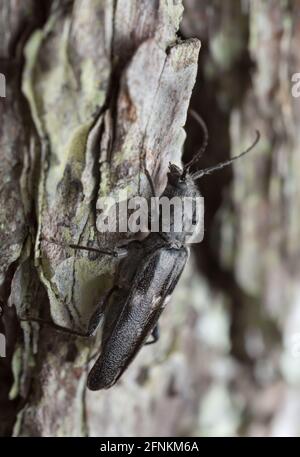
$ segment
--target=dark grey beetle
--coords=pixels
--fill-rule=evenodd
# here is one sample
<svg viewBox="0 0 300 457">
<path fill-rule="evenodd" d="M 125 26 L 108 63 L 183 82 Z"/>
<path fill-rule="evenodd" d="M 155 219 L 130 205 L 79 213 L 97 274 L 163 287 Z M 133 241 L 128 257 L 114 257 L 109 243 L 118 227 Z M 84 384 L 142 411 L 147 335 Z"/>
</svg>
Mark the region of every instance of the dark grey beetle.
<svg viewBox="0 0 300 457">
<path fill-rule="evenodd" d="M 180 232 L 174 230 L 174 221 L 171 216 L 170 231 L 166 232 L 151 233 L 142 241 L 132 241 L 125 248 L 108 251 L 80 245 L 68 245 L 75 249 L 83 249 L 117 257 L 125 257 L 120 261 L 113 287 L 102 301 L 90 321 L 87 333 L 83 334 L 52 324 L 56 328 L 79 336 L 91 336 L 97 330 L 99 323 L 103 318 L 103 330 L 101 348 L 101 353 L 90 372 L 88 378 L 87 385 L 90 390 L 99 390 L 113 386 L 121 376 L 143 345 L 147 343 L 147 339 L 151 334 L 154 342 L 158 339 L 158 320 L 183 271 L 189 255 L 189 249 L 186 245 L 186 239 L 190 225 L 190 221 L 183 221 L 183 227 L 188 227 Z M 171 198 L 177 196 L 181 198 L 190 197 L 195 198 L 200 196 L 200 192 L 196 186 L 195 181 L 203 176 L 228 165 L 248 152 L 257 144 L 260 135 L 258 131 L 254 143 L 245 151 L 232 159 L 212 167 L 197 171 L 191 175 L 190 169 L 198 160 L 206 148 L 208 140 L 208 135 L 206 127 L 202 120 L 196 113 L 192 113 L 201 125 L 204 132 L 204 139 L 202 147 L 192 160 L 181 169 L 170 163 L 167 184 L 161 196 Z M 149 173 L 146 171 L 153 193 L 154 186 Z M 193 212 L 193 226 L 197 225 L 197 214 Z M 161 223 L 161 212 L 159 216 Z M 41 322 L 39 319 L 32 319 Z"/>
</svg>

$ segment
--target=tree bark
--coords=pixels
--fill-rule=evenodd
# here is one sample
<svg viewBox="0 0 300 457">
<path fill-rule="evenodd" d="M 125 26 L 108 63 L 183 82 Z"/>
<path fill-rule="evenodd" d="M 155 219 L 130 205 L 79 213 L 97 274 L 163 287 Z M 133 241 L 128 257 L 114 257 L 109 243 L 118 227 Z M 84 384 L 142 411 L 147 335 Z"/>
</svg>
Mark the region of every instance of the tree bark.
<svg viewBox="0 0 300 457">
<path fill-rule="evenodd" d="M 298 156 L 300 103 L 291 95 L 291 75 L 299 71 L 299 1 L 255 1 L 184 0 L 185 12 L 180 1 L 73 0 L 41 2 L 33 1 L 1 3 L 1 71 L 6 77 L 6 98 L 0 100 L 1 157 L 0 166 L 0 290 L 4 313 L 2 329 L 7 338 L 7 357 L 0 359 L 0 434 L 19 436 L 99 436 L 298 435 L 300 366 L 295 356 L 295 338 L 299 337 L 299 177 Z M 180 163 L 188 105 L 196 75 L 200 39 L 202 44 L 196 82 L 190 105 L 202 115 L 209 128 L 210 144 L 199 166 L 203 168 L 229 158 L 249 146 L 259 128 L 262 137 L 256 149 L 234 166 L 202 179 L 198 184 L 205 201 L 205 239 L 196 247 L 178 286 L 161 320 L 162 336 L 158 346 L 144 348 L 116 386 L 106 392 L 88 392 L 85 386 L 90 356 L 99 350 L 99 340 L 87 341 L 59 333 L 45 326 L 18 321 L 23 315 L 39 316 L 68 327 L 84 330 L 95 306 L 112 284 L 116 261 L 68 249 L 44 241 L 53 237 L 57 241 L 113 247 L 126 236 L 100 234 L 97 228 L 101 196 L 116 196 L 121 189 L 130 195 L 151 195 L 142 164 L 144 155 L 158 192 L 163 188 L 169 160 Z M 188 119 L 184 159 L 189 160 L 203 140 L 193 120 Z"/>
<path fill-rule="evenodd" d="M 203 160 L 206 165 L 239 153 L 251 143 L 257 128 L 261 133 L 260 144 L 244 159 L 234 164 L 232 172 L 228 169 L 206 178 L 201 183 L 201 189 L 205 197 L 205 241 L 197 248 L 197 261 L 204 277 L 217 293 L 217 298 L 212 300 L 210 306 L 213 311 L 219 303 L 225 315 L 227 343 L 219 353 L 214 352 L 206 369 L 210 377 L 209 387 L 201 391 L 200 414 L 200 431 L 209 434 L 232 434 L 272 436 L 285 435 L 294 436 L 299 434 L 299 390 L 300 374 L 297 353 L 299 346 L 299 220 L 298 215 L 299 197 L 298 156 L 300 103 L 292 94 L 292 75 L 299 71 L 299 2 L 253 1 L 230 2 L 186 0 L 182 32 L 184 37 L 195 36 L 201 39 L 202 44 L 197 81 L 191 104 L 202 114 L 208 125 L 211 143 Z M 195 144 L 195 131 L 192 125 L 187 130 L 187 148 L 190 152 Z M 212 373 L 216 364 L 223 365 L 223 376 Z"/>
<path fill-rule="evenodd" d="M 91 409 L 96 401 L 100 405 L 105 402 L 105 393 L 88 400 L 85 386 L 91 354 L 99 347 L 99 341 L 83 341 L 29 321 L 17 322 L 24 316 L 50 318 L 58 325 L 84 331 L 93 311 L 112 283 L 116 262 L 104 256 L 97 257 L 50 243 L 53 239 L 61 243 L 92 244 L 111 249 L 124 238 L 124 234 L 100 234 L 97 229 L 97 221 L 100 215 L 99 200 L 102 196 L 116 196 L 119 191 L 127 192 L 128 198 L 133 195 L 151 195 L 143 167 L 144 156 L 158 192 L 164 185 L 169 160 L 180 162 L 181 150 L 185 136 L 183 128 L 196 75 L 199 44 L 197 39 L 179 40 L 176 35 L 183 9 L 180 2 L 152 1 L 51 1 L 38 22 L 39 3 L 12 2 L 12 8 L 3 6 L 3 31 L 7 23 L 13 23 L 10 36 L 6 31 L 7 49 L 3 49 L 4 73 L 14 65 L 14 80 L 8 77 L 8 91 L 1 115 L 2 125 L 3 177 L 1 225 L 1 248 L 2 298 L 5 314 L 5 329 L 9 343 L 9 355 L 4 362 L 5 390 L 2 394 L 3 434 L 11 432 L 16 436 L 80 436 L 92 433 Z M 29 32 L 23 33 L 24 21 L 30 23 Z M 141 364 L 136 363 L 135 374 L 139 373 Z M 96 435 L 105 433 L 97 428 Z M 126 398 L 126 388 L 121 398 Z"/>
</svg>

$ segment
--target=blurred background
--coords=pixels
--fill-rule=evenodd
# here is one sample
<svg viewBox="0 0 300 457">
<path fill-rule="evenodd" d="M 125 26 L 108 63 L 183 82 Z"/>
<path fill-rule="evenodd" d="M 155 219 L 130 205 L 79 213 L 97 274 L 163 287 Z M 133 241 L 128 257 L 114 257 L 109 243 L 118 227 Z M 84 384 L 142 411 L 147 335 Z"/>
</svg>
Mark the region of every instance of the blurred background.
<svg viewBox="0 0 300 457">
<path fill-rule="evenodd" d="M 154 347 L 144 347 L 116 387 L 104 392 L 77 392 L 75 410 L 80 419 L 70 430 L 65 423 L 62 427 L 44 419 L 36 426 L 34 416 L 39 410 L 34 402 L 26 411 L 25 430 L 13 433 L 51 435 L 86 434 L 93 436 L 299 436 L 300 432 L 300 216 L 300 164 L 299 145 L 300 99 L 293 95 L 293 75 L 300 72 L 300 1 L 268 0 L 183 0 L 184 9 L 178 34 L 183 41 L 194 36 L 201 40 L 197 77 L 190 105 L 207 123 L 209 134 L 209 145 L 200 163 L 203 168 L 237 155 L 253 142 L 256 128 L 261 132 L 261 140 L 256 148 L 232 166 L 201 179 L 198 184 L 205 201 L 205 235 L 202 244 L 193 246 L 190 260 L 170 303 L 161 318 L 161 339 Z M 188 116 L 185 129 L 187 134 L 184 149 L 184 162 L 189 159 L 202 143 L 202 133 L 192 116 Z M 15 404 L 10 401 L 4 405 L 11 415 L 5 433 L 12 429 Z M 181 1 L 161 2 L 159 8 L 180 8 Z M 41 13 L 38 22 L 45 23 L 50 7 Z M 11 389 L 12 379 L 11 372 L 5 379 Z M 77 382 L 84 384 L 84 376 L 77 374 Z M 51 399 L 50 389 L 41 408 Z M 136 14 L 143 14 L 141 6 Z"/>
</svg>

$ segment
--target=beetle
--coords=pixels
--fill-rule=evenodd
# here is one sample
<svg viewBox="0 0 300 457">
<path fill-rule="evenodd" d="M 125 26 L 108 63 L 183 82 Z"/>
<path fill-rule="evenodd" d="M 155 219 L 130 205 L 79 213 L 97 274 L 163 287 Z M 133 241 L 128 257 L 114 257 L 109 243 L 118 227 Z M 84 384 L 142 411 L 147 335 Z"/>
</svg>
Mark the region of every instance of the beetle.
<svg viewBox="0 0 300 457">
<path fill-rule="evenodd" d="M 158 320 L 182 273 L 189 256 L 189 248 L 186 243 L 187 235 L 190 235 L 191 221 L 196 227 L 198 223 L 202 224 L 193 206 L 192 220 L 183 218 L 183 230 L 177 231 L 172 214 L 169 232 L 161 230 L 162 214 L 160 209 L 158 214 L 160 223 L 159 232 L 152 232 L 142 241 L 132 241 L 125 247 L 109 251 L 88 246 L 69 244 L 70 248 L 86 250 L 116 257 L 120 259 L 113 287 L 101 301 L 90 320 L 87 332 L 83 333 L 68 329 L 52 323 L 53 327 L 71 334 L 81 336 L 90 336 L 94 334 L 103 318 L 103 329 L 100 354 L 88 375 L 87 386 L 92 391 L 109 388 L 117 382 L 144 344 L 149 344 L 148 337 L 152 335 L 154 343 L 158 338 Z M 203 176 L 227 166 L 249 152 L 259 142 L 260 134 L 256 130 L 256 138 L 252 145 L 240 154 L 231 159 L 208 168 L 191 173 L 190 169 L 199 159 L 205 150 L 208 142 L 208 133 L 205 124 L 197 113 L 191 112 L 200 124 L 204 133 L 204 141 L 198 153 L 181 169 L 177 165 L 170 163 L 166 186 L 160 198 L 166 197 L 171 199 L 175 196 L 183 199 L 187 197 L 195 199 L 201 195 L 196 185 L 196 181 Z M 154 185 L 150 175 L 146 168 L 145 170 L 154 196 Z M 42 319 L 29 319 L 42 323 Z M 56 243 L 54 239 L 47 241 Z"/>
</svg>

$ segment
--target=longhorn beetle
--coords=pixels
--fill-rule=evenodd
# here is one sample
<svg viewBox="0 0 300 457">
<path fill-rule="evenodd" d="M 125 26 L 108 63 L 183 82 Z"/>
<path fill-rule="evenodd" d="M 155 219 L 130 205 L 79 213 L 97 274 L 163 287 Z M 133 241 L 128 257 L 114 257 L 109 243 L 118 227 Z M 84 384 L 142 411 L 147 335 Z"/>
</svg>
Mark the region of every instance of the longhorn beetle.
<svg viewBox="0 0 300 457">
<path fill-rule="evenodd" d="M 91 390 L 99 390 L 113 386 L 121 376 L 143 345 L 147 343 L 148 336 L 152 335 L 154 343 L 158 337 L 158 320 L 183 271 L 189 255 L 189 249 L 186 244 L 186 237 L 189 232 L 189 221 L 183 220 L 184 230 L 179 232 L 175 230 L 174 215 L 171 219 L 169 232 L 151 232 L 143 241 L 131 241 L 126 247 L 109 251 L 91 247 L 71 244 L 67 247 L 95 252 L 121 258 L 113 287 L 101 301 L 91 319 L 86 333 L 81 333 L 50 323 L 54 328 L 79 336 L 90 336 L 94 334 L 102 318 L 104 318 L 101 348 L 101 352 L 88 376 L 87 387 Z M 208 133 L 205 124 L 197 113 L 191 112 L 200 124 L 204 133 L 204 141 L 199 151 L 182 169 L 175 165 L 170 163 L 166 186 L 160 198 L 177 196 L 181 198 L 190 197 L 194 198 L 199 197 L 200 193 L 195 183 L 197 179 L 229 165 L 235 160 L 249 152 L 259 142 L 260 134 L 256 130 L 256 138 L 252 145 L 239 155 L 217 165 L 190 173 L 190 169 L 199 159 L 207 147 L 208 139 Z M 146 173 L 153 193 L 155 196 L 154 186 L 150 175 L 146 168 Z M 42 319 L 29 319 L 43 323 Z M 48 240 L 62 246 L 62 243 Z M 197 217 L 193 210 L 193 219 Z M 161 222 L 161 212 L 159 216 Z"/>
</svg>

